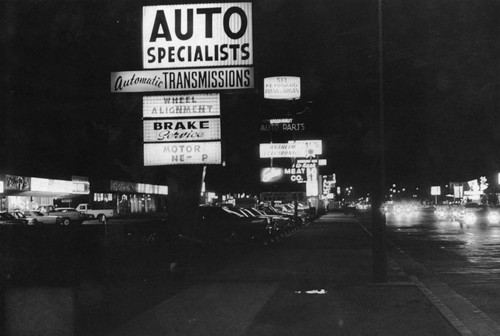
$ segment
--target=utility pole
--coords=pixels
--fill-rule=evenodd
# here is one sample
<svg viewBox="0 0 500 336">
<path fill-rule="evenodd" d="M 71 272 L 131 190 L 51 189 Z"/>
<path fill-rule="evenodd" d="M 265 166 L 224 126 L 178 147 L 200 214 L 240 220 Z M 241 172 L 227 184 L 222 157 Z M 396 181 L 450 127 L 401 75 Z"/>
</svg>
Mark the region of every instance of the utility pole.
<svg viewBox="0 0 500 336">
<path fill-rule="evenodd" d="M 387 282 L 387 258 L 386 235 L 386 223 L 385 214 L 382 210 L 385 182 L 385 142 L 384 125 L 385 121 L 384 110 L 384 96 L 383 40 L 383 23 L 382 0 L 378 0 L 378 57 L 379 89 L 379 121 L 377 170 L 378 179 L 376 179 L 372 200 L 372 264 L 373 282 L 378 283 L 383 283 Z"/>
</svg>

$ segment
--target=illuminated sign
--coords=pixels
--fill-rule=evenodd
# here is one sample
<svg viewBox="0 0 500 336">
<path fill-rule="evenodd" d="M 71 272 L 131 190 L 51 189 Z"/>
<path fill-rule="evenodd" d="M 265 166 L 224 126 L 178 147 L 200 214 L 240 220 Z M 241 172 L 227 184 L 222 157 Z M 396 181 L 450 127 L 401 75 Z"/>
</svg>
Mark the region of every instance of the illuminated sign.
<svg viewBox="0 0 500 336">
<path fill-rule="evenodd" d="M 283 178 L 284 173 L 284 169 L 283 168 L 273 167 L 269 167 L 261 169 L 261 175 L 260 173 L 261 178 L 261 182 L 266 183 L 271 183 L 280 182 Z"/>
<path fill-rule="evenodd" d="M 128 192 L 136 192 L 136 184 L 131 182 L 127 182 L 114 180 L 110 180 L 110 189 L 111 191 Z"/>
<path fill-rule="evenodd" d="M 206 118 L 204 119 L 166 119 L 144 120 L 144 142 L 167 142 L 190 141 L 213 140 L 217 140 L 221 138 L 220 127 L 220 118 Z"/>
<path fill-rule="evenodd" d="M 297 159 L 296 162 L 298 164 L 311 164 L 313 163 L 319 166 L 326 166 L 327 164 L 327 159 Z"/>
<path fill-rule="evenodd" d="M 252 4 L 248 1 L 238 3 L 218 3 L 148 6 L 143 7 L 143 27 L 142 32 L 143 54 L 143 65 L 144 69 L 161 68 L 180 68 L 249 65 L 253 64 L 252 17 Z"/>
<path fill-rule="evenodd" d="M 186 95 L 152 96 L 147 96 L 143 97 L 143 118 L 181 117 L 197 117 L 220 116 L 220 94 L 188 94 Z"/>
<path fill-rule="evenodd" d="M 304 145 L 306 148 L 306 155 L 302 156 L 304 157 L 309 157 L 319 155 L 323 154 L 322 153 L 322 140 L 298 140 L 294 141 L 289 141 L 289 143 L 294 143 Z"/>
<path fill-rule="evenodd" d="M 330 194 L 332 194 L 332 191 L 335 186 L 335 181 L 325 180 L 323 182 L 323 195 L 327 196 Z"/>
<path fill-rule="evenodd" d="M 31 191 L 46 192 L 69 193 L 67 194 L 73 193 L 75 187 L 73 181 L 52 179 L 38 178 L 33 177 L 31 180 Z"/>
<path fill-rule="evenodd" d="M 5 181 L 4 190 L 26 191 L 30 190 L 31 181 L 31 177 L 27 177 L 12 175 L 6 175 L 5 177 Z"/>
<path fill-rule="evenodd" d="M 264 131 L 266 132 L 270 131 L 283 132 L 298 132 L 305 131 L 306 129 L 305 123 L 295 123 L 291 122 L 285 123 L 281 122 L 272 122 L 271 120 L 267 122 L 262 124 L 260 128 L 260 131 Z"/>
<path fill-rule="evenodd" d="M 292 164 L 293 168 L 299 169 L 312 168 L 316 168 L 317 166 L 317 162 L 298 162 L 298 160 L 293 165 Z"/>
<path fill-rule="evenodd" d="M 138 183 L 136 188 L 138 193 L 149 194 L 159 194 L 168 195 L 168 186 L 156 185 L 142 183 Z"/>
<path fill-rule="evenodd" d="M 269 99 L 299 99 L 301 95 L 301 86 L 300 77 L 282 76 L 284 77 L 272 77 L 264 78 L 264 98 Z"/>
<path fill-rule="evenodd" d="M 3 193 L 4 191 L 4 182 L 2 181 L 0 181 L 0 193 Z"/>
<path fill-rule="evenodd" d="M 90 182 L 81 181 L 77 181 L 73 180 L 72 183 L 73 187 L 71 192 L 75 194 L 90 194 Z"/>
<path fill-rule="evenodd" d="M 439 186 L 431 186 L 431 195 L 436 196 L 441 195 L 441 187 Z"/>
<path fill-rule="evenodd" d="M 291 202 L 295 200 L 300 201 L 305 201 L 306 199 L 306 193 L 304 192 L 262 192 L 260 195 L 260 201 L 265 202 L 274 201 Z"/>
<path fill-rule="evenodd" d="M 260 144 L 259 153 L 260 151 L 260 158 L 285 158 L 302 157 L 306 157 L 307 150 L 306 146 L 302 144 L 292 143 L 271 143 L 267 144 Z"/>
<path fill-rule="evenodd" d="M 210 142 L 192 142 L 167 144 L 161 143 L 144 143 L 144 166 L 167 165 L 201 164 L 221 164 L 221 141 L 212 141 Z"/>
<path fill-rule="evenodd" d="M 291 182 L 300 183 L 305 183 L 307 178 L 306 173 L 307 173 L 305 168 L 286 168 L 284 171 L 285 175 L 289 176 Z"/>
<path fill-rule="evenodd" d="M 457 198 L 462 198 L 464 195 L 464 190 L 462 185 L 454 185 L 453 188 L 453 196 Z"/>
<path fill-rule="evenodd" d="M 168 186 L 160 185 L 156 185 L 141 183 L 126 182 L 124 181 L 110 180 L 110 190 L 113 191 L 132 193 L 156 194 L 164 195 L 168 195 Z"/>
<path fill-rule="evenodd" d="M 111 74 L 111 93 L 150 92 L 185 91 L 215 90 L 250 89 L 254 87 L 254 71 L 252 67 L 240 67 L 236 68 L 215 68 L 199 69 L 167 70 L 148 70 L 113 72 Z"/>
<path fill-rule="evenodd" d="M 318 176 L 318 169 L 316 168 L 307 168 L 307 173 L 306 190 L 306 194 L 308 197 L 310 196 L 314 197 L 319 195 Z"/>
</svg>

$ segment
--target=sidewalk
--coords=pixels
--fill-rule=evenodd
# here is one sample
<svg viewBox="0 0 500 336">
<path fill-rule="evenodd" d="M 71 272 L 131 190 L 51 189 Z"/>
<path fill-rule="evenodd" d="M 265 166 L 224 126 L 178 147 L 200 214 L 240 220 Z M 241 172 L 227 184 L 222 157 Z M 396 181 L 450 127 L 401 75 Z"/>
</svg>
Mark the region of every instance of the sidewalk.
<svg viewBox="0 0 500 336">
<path fill-rule="evenodd" d="M 148 336 L 183 335 L 245 336 L 278 335 L 288 336 L 341 335 L 379 335 L 383 336 L 422 335 L 463 335 L 424 294 L 416 282 L 406 276 L 393 262 L 389 262 L 389 282 L 385 284 L 371 284 L 371 243 L 369 235 L 356 219 L 338 214 L 329 213 L 286 239 L 272 246 L 260 250 L 228 265 L 221 270 L 211 274 L 192 278 L 193 285 L 113 331 L 109 336 Z"/>
</svg>

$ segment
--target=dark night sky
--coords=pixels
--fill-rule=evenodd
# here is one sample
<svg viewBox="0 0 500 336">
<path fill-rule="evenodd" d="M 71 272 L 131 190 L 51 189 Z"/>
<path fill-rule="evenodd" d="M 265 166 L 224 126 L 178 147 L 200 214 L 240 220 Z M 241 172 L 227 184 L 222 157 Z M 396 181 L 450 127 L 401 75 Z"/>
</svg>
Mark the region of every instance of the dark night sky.
<svg viewBox="0 0 500 336">
<path fill-rule="evenodd" d="M 78 175 L 162 183 L 168 167 L 142 167 L 142 94 L 110 94 L 110 75 L 114 71 L 137 70 L 142 69 L 141 30 L 142 5 L 160 4 L 152 1 L 27 1 L 0 2 L 2 56 L 1 143 L 1 170 L 35 176 L 53 176 Z M 499 170 L 500 119 L 497 106 L 500 50 L 500 33 L 497 19 L 500 13 L 500 2 L 491 0 L 465 1 L 426 0 L 422 1 L 384 0 L 384 77 L 386 174 L 388 182 L 425 186 L 452 181 L 464 181 L 484 175 L 491 176 Z M 366 188 L 375 177 L 372 166 L 376 148 L 374 142 L 379 114 L 377 4 L 375 0 L 308 1 L 262 0 L 253 2 L 255 91 L 222 92 L 222 108 L 225 167 L 209 167 L 207 178 L 209 185 L 222 191 L 258 191 L 258 169 L 266 164 L 258 155 L 258 143 L 266 138 L 259 131 L 261 112 L 266 107 L 262 99 L 262 79 L 267 76 L 294 75 L 302 78 L 303 100 L 313 102 L 306 116 L 308 132 L 297 136 L 312 139 L 323 139 L 325 157 L 329 163 L 322 173 L 336 173 L 340 184 Z"/>
</svg>

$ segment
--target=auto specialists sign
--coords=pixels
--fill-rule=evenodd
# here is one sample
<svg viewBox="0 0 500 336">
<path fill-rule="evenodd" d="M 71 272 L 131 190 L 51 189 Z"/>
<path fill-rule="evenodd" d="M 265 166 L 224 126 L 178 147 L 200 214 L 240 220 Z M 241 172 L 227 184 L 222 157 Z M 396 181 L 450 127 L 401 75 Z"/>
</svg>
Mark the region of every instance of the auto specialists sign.
<svg viewBox="0 0 500 336">
<path fill-rule="evenodd" d="M 144 69 L 163 68 L 189 68 L 253 65 L 252 7 L 250 2 L 240 2 L 238 3 L 217 3 L 147 6 L 143 7 L 143 29 L 142 33 L 143 51 L 143 65 Z"/>
<path fill-rule="evenodd" d="M 143 118 L 183 117 L 197 117 L 220 116 L 220 94 L 187 94 L 185 95 L 151 96 L 147 96 L 143 97 Z"/>
<path fill-rule="evenodd" d="M 148 70 L 113 72 L 111 74 L 111 93 L 156 92 L 185 91 L 216 90 L 249 89 L 254 88 L 254 71 L 253 67 L 233 67 L 231 68 L 221 68 L 170 70 Z"/>
<path fill-rule="evenodd" d="M 186 141 L 217 140 L 221 138 L 220 127 L 220 118 L 208 118 L 202 119 L 198 118 L 196 119 L 166 119 L 144 120 L 144 142 L 153 142 L 157 141 L 162 142 Z"/>
<path fill-rule="evenodd" d="M 209 142 L 196 142 L 174 143 L 144 143 L 144 166 L 170 165 L 203 164 L 221 164 L 222 160 L 221 149 L 221 141 L 211 141 Z"/>
</svg>

